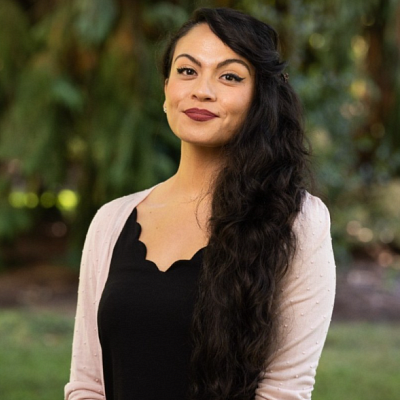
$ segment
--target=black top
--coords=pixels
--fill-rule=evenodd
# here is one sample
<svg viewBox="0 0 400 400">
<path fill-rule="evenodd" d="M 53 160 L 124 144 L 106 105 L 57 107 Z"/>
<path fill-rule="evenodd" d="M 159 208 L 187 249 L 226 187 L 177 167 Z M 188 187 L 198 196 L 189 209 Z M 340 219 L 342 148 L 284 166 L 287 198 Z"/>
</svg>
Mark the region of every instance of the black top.
<svg viewBox="0 0 400 400">
<path fill-rule="evenodd" d="M 136 221 L 137 212 L 134 208 L 123 229 L 114 248 L 108 278 L 99 304 L 98 319 L 99 337 L 102 348 L 105 388 L 107 400 L 182 400 L 187 399 L 189 359 L 191 354 L 190 327 L 197 287 L 197 282 L 202 260 L 202 248 L 189 260 L 181 260 L 174 262 L 166 272 L 160 271 L 154 262 L 146 260 L 146 246 L 139 240 L 141 228 Z"/>
</svg>

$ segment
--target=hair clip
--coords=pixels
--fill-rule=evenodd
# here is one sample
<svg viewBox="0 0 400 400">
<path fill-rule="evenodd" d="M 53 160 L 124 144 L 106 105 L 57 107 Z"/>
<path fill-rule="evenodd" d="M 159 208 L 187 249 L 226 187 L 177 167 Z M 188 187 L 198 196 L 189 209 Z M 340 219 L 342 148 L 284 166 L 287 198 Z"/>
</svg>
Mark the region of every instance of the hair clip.
<svg viewBox="0 0 400 400">
<path fill-rule="evenodd" d="M 280 76 L 284 83 L 287 83 L 289 80 L 289 75 L 286 71 L 285 73 L 281 73 L 281 75 Z"/>
</svg>

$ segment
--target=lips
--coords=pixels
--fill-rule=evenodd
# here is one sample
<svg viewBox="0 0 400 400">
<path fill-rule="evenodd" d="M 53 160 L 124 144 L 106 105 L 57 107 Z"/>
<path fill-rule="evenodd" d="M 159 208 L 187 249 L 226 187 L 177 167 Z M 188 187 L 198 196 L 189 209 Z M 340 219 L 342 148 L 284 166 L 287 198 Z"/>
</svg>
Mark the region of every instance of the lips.
<svg viewBox="0 0 400 400">
<path fill-rule="evenodd" d="M 217 117 L 217 115 L 205 109 L 192 108 L 190 109 L 184 111 L 184 112 L 187 116 L 193 120 L 202 122 L 204 121 L 208 121 L 212 119 Z"/>
</svg>

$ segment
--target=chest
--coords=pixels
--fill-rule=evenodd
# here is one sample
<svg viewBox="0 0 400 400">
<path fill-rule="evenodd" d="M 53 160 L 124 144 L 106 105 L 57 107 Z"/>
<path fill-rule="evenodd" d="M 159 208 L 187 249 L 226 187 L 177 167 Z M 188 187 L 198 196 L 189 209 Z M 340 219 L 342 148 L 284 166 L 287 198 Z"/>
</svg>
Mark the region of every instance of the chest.
<svg viewBox="0 0 400 400">
<path fill-rule="evenodd" d="M 146 248 L 146 259 L 154 262 L 160 270 L 165 271 L 177 260 L 190 260 L 196 252 L 207 245 L 208 239 L 207 224 L 205 216 L 193 207 L 172 207 L 167 210 L 164 208 L 152 208 L 145 205 L 140 205 L 137 209 L 137 221 L 140 227 L 140 233 L 139 238 Z"/>
</svg>

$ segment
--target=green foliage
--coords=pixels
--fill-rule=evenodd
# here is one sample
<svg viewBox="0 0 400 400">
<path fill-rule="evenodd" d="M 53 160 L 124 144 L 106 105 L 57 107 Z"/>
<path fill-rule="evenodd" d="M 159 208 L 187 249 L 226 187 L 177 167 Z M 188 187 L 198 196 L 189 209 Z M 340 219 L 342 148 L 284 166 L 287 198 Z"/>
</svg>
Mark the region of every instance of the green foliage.
<svg viewBox="0 0 400 400">
<path fill-rule="evenodd" d="M 145 188 L 165 179 L 175 172 L 179 155 L 179 141 L 171 134 L 162 111 L 163 87 L 157 64 L 163 45 L 163 38 L 182 24 L 194 8 L 201 6 L 227 6 L 239 8 L 273 25 L 280 32 L 283 56 L 289 63 L 290 80 L 304 103 L 307 131 L 314 148 L 314 163 L 320 193 L 331 209 L 336 253 L 343 264 L 352 248 L 369 245 L 398 247 L 400 242 L 400 217 L 390 212 L 382 199 L 387 198 L 400 171 L 400 142 L 397 130 L 399 123 L 400 77 L 398 73 L 400 54 L 395 39 L 397 2 L 380 0 L 333 1 L 305 0 L 258 1 L 254 0 L 153 1 L 77 0 L 56 3 L 49 8 L 40 0 L 25 10 L 15 1 L 3 0 L 0 5 L 0 168 L 2 175 L 0 209 L 0 238 L 13 237 L 33 224 L 41 214 L 30 208 L 14 208 L 8 200 L 10 193 L 20 192 L 41 194 L 44 190 L 56 194 L 64 187 L 73 190 L 81 200 L 74 214 L 67 215 L 80 243 L 96 209 L 110 199 Z M 364 243 L 357 234 L 348 234 L 349 223 L 355 222 L 374 232 L 371 239 Z M 382 237 L 393 238 L 390 242 L 383 242 Z M 385 74 L 375 73 L 383 68 Z"/>
<path fill-rule="evenodd" d="M 0 4 L 0 95 L 0 104 L 3 106 L 7 97 L 12 93 L 15 84 L 18 78 L 18 74 L 21 68 L 28 58 L 32 50 L 32 41 L 29 34 L 29 23 L 27 17 L 12 0 L 3 0 Z"/>
<path fill-rule="evenodd" d="M 74 2 L 78 17 L 75 21 L 76 30 L 78 34 L 87 45 L 97 45 L 105 41 L 109 34 L 114 23 L 115 23 L 118 11 L 117 6 L 113 0 L 99 0 L 95 1 L 89 0 L 82 0 L 79 2 Z"/>
</svg>

